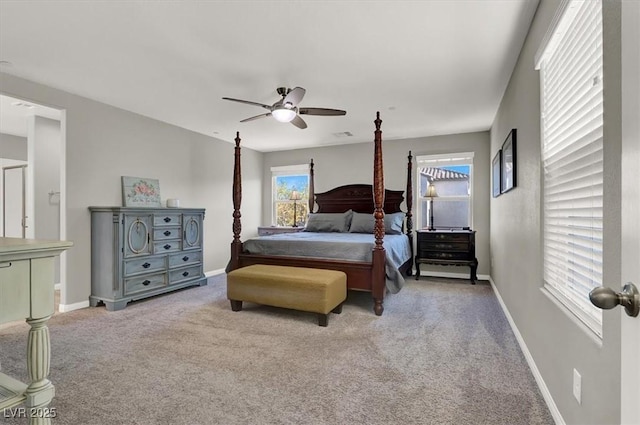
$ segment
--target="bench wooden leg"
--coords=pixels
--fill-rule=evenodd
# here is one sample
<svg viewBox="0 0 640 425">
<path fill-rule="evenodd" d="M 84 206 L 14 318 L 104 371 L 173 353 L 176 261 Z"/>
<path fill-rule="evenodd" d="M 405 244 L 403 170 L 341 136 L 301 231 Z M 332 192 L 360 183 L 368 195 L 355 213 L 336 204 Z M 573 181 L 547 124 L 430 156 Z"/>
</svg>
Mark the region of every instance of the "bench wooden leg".
<svg viewBox="0 0 640 425">
<path fill-rule="evenodd" d="M 332 310 L 332 312 L 336 314 L 340 314 L 342 311 L 342 309 L 343 303 L 340 303 L 339 305 Z"/>
<path fill-rule="evenodd" d="M 318 314 L 318 322 L 319 326 L 326 327 L 327 327 L 328 323 L 328 314 Z"/>
<path fill-rule="evenodd" d="M 242 301 L 234 300 L 230 300 L 231 307 L 232 311 L 241 311 L 242 309 Z"/>
</svg>

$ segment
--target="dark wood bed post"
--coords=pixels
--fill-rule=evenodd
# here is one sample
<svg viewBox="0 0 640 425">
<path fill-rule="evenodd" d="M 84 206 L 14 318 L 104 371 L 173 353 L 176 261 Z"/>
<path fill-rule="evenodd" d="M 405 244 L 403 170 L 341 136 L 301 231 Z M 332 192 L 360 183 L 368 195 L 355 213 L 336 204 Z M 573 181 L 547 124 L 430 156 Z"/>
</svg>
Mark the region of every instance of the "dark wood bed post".
<svg viewBox="0 0 640 425">
<path fill-rule="evenodd" d="M 372 254 L 372 294 L 374 302 L 374 313 L 379 316 L 384 312 L 383 302 L 386 289 L 385 264 L 385 250 L 383 244 L 383 240 L 385 231 L 384 226 L 384 186 L 381 130 L 380 129 L 382 121 L 379 112 L 377 112 L 375 121 L 374 156 L 374 176 L 373 180 L 374 212 L 375 223 L 374 228 L 375 245 Z"/>
<path fill-rule="evenodd" d="M 233 216 L 233 240 L 231 244 L 231 256 L 230 271 L 239 268 L 239 257 L 242 251 L 242 243 L 240 239 L 241 229 L 241 213 L 240 211 L 242 195 L 241 172 L 241 153 L 239 132 L 238 131 L 235 140 L 236 145 L 234 155 L 235 159 L 234 163 L 233 184 L 233 205 L 234 209 Z"/>
<path fill-rule="evenodd" d="M 406 197 L 406 205 L 407 209 L 406 218 L 406 233 L 408 237 L 410 243 L 411 255 L 409 266 L 407 271 L 407 275 L 410 276 L 412 275 L 413 263 L 414 259 L 413 246 L 413 233 L 412 210 L 413 199 L 412 180 L 412 171 L 413 167 L 412 158 L 412 152 L 409 150 L 407 172 Z"/>
<path fill-rule="evenodd" d="M 308 211 L 309 213 L 313 213 L 314 208 L 315 204 L 314 181 L 314 164 L 313 159 L 310 160 L 309 169 L 310 180 L 309 184 L 308 207 Z"/>
</svg>

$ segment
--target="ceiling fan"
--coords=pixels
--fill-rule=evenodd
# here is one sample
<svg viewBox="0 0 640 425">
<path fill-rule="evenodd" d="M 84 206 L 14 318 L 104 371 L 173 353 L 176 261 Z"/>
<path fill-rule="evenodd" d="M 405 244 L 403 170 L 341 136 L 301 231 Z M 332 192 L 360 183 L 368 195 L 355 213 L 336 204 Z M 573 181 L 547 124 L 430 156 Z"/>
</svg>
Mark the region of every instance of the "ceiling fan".
<svg viewBox="0 0 640 425">
<path fill-rule="evenodd" d="M 240 122 L 246 122 L 265 117 L 272 116 L 278 121 L 283 122 L 290 122 L 295 126 L 301 129 L 307 128 L 307 124 L 299 115 L 337 116 L 346 114 L 345 110 L 309 107 L 298 107 L 306 92 L 304 88 L 298 87 L 291 89 L 283 87 L 279 87 L 276 92 L 283 97 L 272 105 L 226 97 L 221 98 L 223 99 L 262 107 L 270 111 L 269 112 L 241 120 Z"/>
</svg>

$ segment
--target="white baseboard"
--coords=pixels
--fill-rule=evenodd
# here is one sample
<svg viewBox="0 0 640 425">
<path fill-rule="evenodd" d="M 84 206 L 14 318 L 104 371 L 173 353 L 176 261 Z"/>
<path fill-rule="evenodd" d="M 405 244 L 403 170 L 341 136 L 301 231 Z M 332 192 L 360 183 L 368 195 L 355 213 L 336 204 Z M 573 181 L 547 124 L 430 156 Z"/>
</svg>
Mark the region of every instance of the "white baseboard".
<svg viewBox="0 0 640 425">
<path fill-rule="evenodd" d="M 566 425 L 566 424 L 557 406 L 554 401 L 548 388 L 539 370 L 536 365 L 534 360 L 524 340 L 517 327 L 491 277 L 489 275 L 488 279 L 516 338 L 534 377 L 538 386 L 554 420 L 556 425 Z"/>
<path fill-rule="evenodd" d="M 221 274 L 225 273 L 225 268 L 221 268 L 223 269 L 219 269 L 208 271 L 204 273 L 207 278 Z"/>
<path fill-rule="evenodd" d="M 58 310 L 62 313 L 89 307 L 90 305 L 88 300 L 85 301 L 72 304 L 59 304 Z"/>
</svg>

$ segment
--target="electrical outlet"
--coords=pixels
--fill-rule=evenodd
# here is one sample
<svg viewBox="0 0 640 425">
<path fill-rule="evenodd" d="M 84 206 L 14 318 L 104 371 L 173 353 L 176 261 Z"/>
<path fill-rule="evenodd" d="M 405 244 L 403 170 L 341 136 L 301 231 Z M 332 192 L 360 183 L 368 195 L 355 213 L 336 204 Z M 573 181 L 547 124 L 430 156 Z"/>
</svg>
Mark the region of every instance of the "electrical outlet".
<svg viewBox="0 0 640 425">
<path fill-rule="evenodd" d="M 573 394 L 579 404 L 581 404 L 581 376 L 579 372 L 575 369 L 573 369 Z"/>
</svg>

